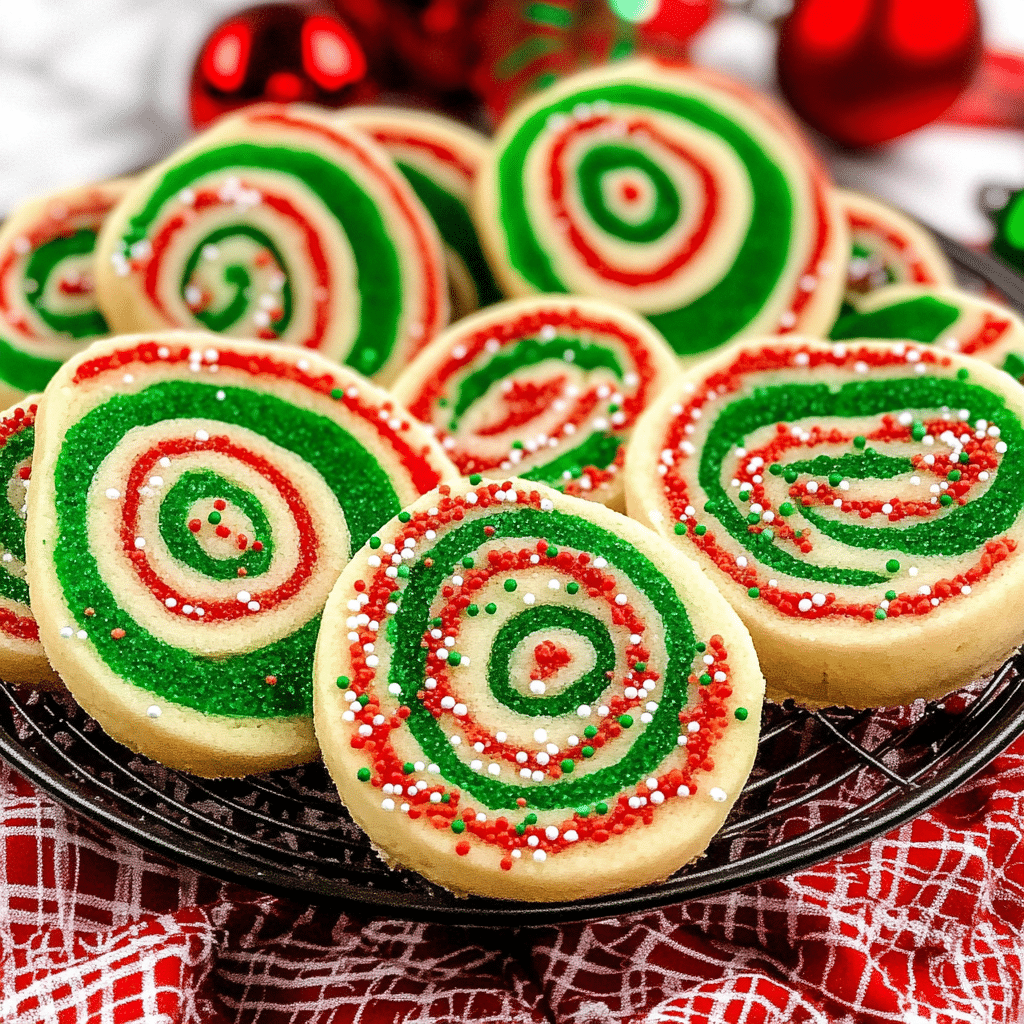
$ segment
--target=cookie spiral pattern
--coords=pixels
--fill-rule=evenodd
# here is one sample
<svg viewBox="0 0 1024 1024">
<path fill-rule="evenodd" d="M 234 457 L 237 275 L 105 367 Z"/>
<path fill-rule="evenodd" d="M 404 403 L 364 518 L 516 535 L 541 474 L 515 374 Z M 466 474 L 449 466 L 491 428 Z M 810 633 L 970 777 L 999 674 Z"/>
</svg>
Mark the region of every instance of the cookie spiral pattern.
<svg viewBox="0 0 1024 1024">
<path fill-rule="evenodd" d="M 474 180 L 490 144 L 486 137 L 447 117 L 422 111 L 374 107 L 344 109 L 338 116 L 341 121 L 365 132 L 387 151 L 433 219 L 444 243 L 454 320 L 480 307 L 500 301 L 503 296 L 494 279 L 480 245 L 469 209 Z"/>
<path fill-rule="evenodd" d="M 647 531 L 612 512 L 521 480 L 441 486 L 374 535 L 341 577 L 326 609 L 317 654 L 315 720 L 325 760 L 351 813 L 387 856 L 454 890 L 533 900 L 569 898 L 635 886 L 668 875 L 702 850 L 736 798 L 754 757 L 763 685 L 749 641 L 736 617 L 703 578 Z"/>
<path fill-rule="evenodd" d="M 941 694 L 995 665 L 1020 641 L 1024 619 L 1001 606 L 1024 572 L 1017 550 L 1024 531 L 1024 390 L 1006 375 L 979 361 L 921 345 L 760 341 L 705 366 L 670 389 L 640 422 L 627 456 L 626 482 L 629 513 L 654 527 L 712 574 L 750 629 L 771 686 L 815 703 L 890 704 Z M 950 650 L 946 637 L 971 637 Z"/>
<path fill-rule="evenodd" d="M 479 180 L 476 207 L 481 234 L 498 275 L 509 294 L 570 291 L 615 300 L 647 316 L 680 356 L 699 354 L 743 333 L 820 332 L 832 324 L 840 303 L 849 238 L 821 170 L 792 127 L 761 100 L 720 77 L 696 70 L 671 69 L 649 61 L 634 61 L 569 77 L 516 110 L 503 125 Z"/>
<path fill-rule="evenodd" d="M 1024 322 L 1005 306 L 990 299 L 953 288 L 928 287 L 913 285 L 892 285 L 858 297 L 855 308 L 839 318 L 829 335 L 833 340 L 868 339 L 908 340 L 935 345 L 945 350 L 969 355 L 1005 369 L 1018 379 L 1024 372 Z"/>
<path fill-rule="evenodd" d="M 385 382 L 397 367 L 447 323 L 448 303 L 441 245 L 432 221 L 388 156 L 362 134 L 306 109 L 260 107 L 223 121 L 142 177 L 101 234 L 97 257 L 98 295 L 112 325 L 122 332 L 180 327 L 282 342 L 315 350 Z"/>
<path fill-rule="evenodd" d="M 210 335 L 174 335 L 115 339 L 65 367 L 42 402 L 29 522 L 30 576 L 43 638 L 51 659 L 80 703 L 116 738 L 173 766 L 205 774 L 237 774 L 307 759 L 315 753 L 310 719 L 312 658 L 322 606 L 351 552 L 398 509 L 454 471 L 427 433 L 377 389 L 356 376 L 317 357 L 252 343 L 229 343 Z M 188 726 L 197 733 L 193 745 L 174 732 Z M 203 745 L 202 732 L 219 724 L 221 730 Z"/>
<path fill-rule="evenodd" d="M 63 362 L 98 337 L 109 333 L 107 324 L 96 303 L 92 263 L 97 234 L 106 217 L 128 188 L 129 181 L 120 180 L 57 192 L 26 203 L 12 213 L 0 229 L 0 396 L 11 402 L 31 391 L 41 390 Z"/>
<path fill-rule="evenodd" d="M 593 299 L 545 296 L 495 305 L 452 326 L 418 356 L 393 386 L 393 395 L 420 420 L 433 426 L 446 452 L 463 474 L 509 472 L 553 486 L 566 493 L 613 505 L 622 499 L 621 471 L 627 438 L 635 420 L 679 370 L 672 353 L 662 338 L 642 318 L 612 304 Z"/>
</svg>

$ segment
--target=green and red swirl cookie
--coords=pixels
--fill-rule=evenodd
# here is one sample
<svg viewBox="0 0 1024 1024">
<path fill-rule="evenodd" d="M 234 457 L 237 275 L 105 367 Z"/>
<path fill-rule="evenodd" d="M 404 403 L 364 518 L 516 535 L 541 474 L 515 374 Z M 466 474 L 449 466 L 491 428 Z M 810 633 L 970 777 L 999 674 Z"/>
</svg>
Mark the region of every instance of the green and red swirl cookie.
<svg viewBox="0 0 1024 1024">
<path fill-rule="evenodd" d="M 841 302 L 849 242 L 844 218 L 833 200 L 825 174 L 793 125 L 761 98 L 715 73 L 636 59 L 568 77 L 516 109 L 502 125 L 478 179 L 474 206 L 481 238 L 500 282 L 510 295 L 572 291 L 618 302 L 646 315 L 680 356 L 697 356 L 737 336 L 752 333 L 825 332 L 834 321 Z"/>
<path fill-rule="evenodd" d="M 666 343 L 643 318 L 611 303 L 579 297 L 542 296 L 497 304 L 455 324 L 418 355 L 391 389 L 396 399 L 422 421 L 432 425 L 446 452 L 463 474 L 513 472 L 524 479 L 540 481 L 566 493 L 623 508 L 622 466 L 626 440 L 637 418 L 678 372 L 677 363 Z"/>
<path fill-rule="evenodd" d="M 98 308 L 94 293 L 93 254 L 99 229 L 114 205 L 121 199 L 131 183 L 127 180 L 117 180 L 58 191 L 22 204 L 0 226 L 0 404 L 8 405 L 31 391 L 41 390 L 60 365 L 96 338 L 109 334 L 107 323 Z"/>
<path fill-rule="evenodd" d="M 951 288 L 956 282 L 951 266 L 931 234 L 905 214 L 880 200 L 852 191 L 837 189 L 835 195 L 847 218 L 851 239 L 851 255 L 847 273 L 846 302 L 856 305 L 864 294 L 892 284 L 912 284 Z"/>
<path fill-rule="evenodd" d="M 106 224 L 97 248 L 97 290 L 102 308 L 113 328 L 123 332 L 181 327 L 282 342 L 315 350 L 384 383 L 448 322 L 448 302 L 442 245 L 429 215 L 386 153 L 365 135 L 308 108 L 260 106 L 225 119 L 141 177 Z"/>
<path fill-rule="evenodd" d="M 340 120 L 367 133 L 388 152 L 432 217 L 444 242 L 452 306 L 452 318 L 456 319 L 478 308 L 499 301 L 503 296 L 494 279 L 479 243 L 469 210 L 474 179 L 490 145 L 487 137 L 445 116 L 425 111 L 381 107 L 345 108 L 338 114 Z"/>
<path fill-rule="evenodd" d="M 1024 534 L 1024 388 L 1007 375 L 978 360 L 922 345 L 762 339 L 739 345 L 674 384 L 638 423 L 625 462 L 629 514 L 658 530 L 711 576 L 749 627 L 771 692 L 814 705 L 887 706 L 942 695 L 1000 664 L 1024 638 L 1024 613 L 1015 595 L 1024 583 L 1024 565 L 1018 552 Z"/>
<path fill-rule="evenodd" d="M 584 898 L 663 880 L 704 850 L 747 779 L 756 750 L 764 685 L 748 635 L 728 605 L 703 576 L 650 531 L 609 510 L 522 479 L 488 482 L 475 477 L 437 488 L 378 531 L 349 564 L 327 602 L 317 649 L 313 714 L 324 757 L 348 810 L 390 863 L 406 866 L 459 893 L 533 901 Z"/>
<path fill-rule="evenodd" d="M 40 642 L 38 628 L 30 607 L 25 565 L 25 523 L 27 512 L 27 495 L 31 472 L 38 396 L 29 396 L 0 414 L 0 477 L 4 490 L 0 503 L 0 677 L 8 682 L 41 684 L 52 682 L 55 678 Z"/>
<path fill-rule="evenodd" d="M 57 372 L 39 405 L 26 548 L 33 607 L 48 656 L 77 700 L 117 740 L 172 767 L 208 776 L 247 774 L 308 760 L 317 754 L 311 719 L 313 656 L 320 614 L 339 572 L 382 522 L 455 471 L 431 436 L 377 387 L 312 353 L 199 333 L 121 337 L 98 343 Z"/>
<path fill-rule="evenodd" d="M 936 345 L 942 349 L 976 357 L 1006 370 L 1019 379 L 1024 373 L 1024 322 L 1005 306 L 990 299 L 951 287 L 927 287 L 915 285 L 892 285 L 858 297 L 854 308 L 839 319 L 830 332 L 831 340 L 871 339 L 904 340 Z"/>
</svg>

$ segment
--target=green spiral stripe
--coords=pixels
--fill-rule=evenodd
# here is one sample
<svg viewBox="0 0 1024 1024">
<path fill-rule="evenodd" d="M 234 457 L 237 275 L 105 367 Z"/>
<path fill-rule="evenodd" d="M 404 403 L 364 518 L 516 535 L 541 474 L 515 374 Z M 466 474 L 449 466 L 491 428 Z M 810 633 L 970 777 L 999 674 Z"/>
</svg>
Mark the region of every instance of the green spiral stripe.
<svg viewBox="0 0 1024 1024">
<path fill-rule="evenodd" d="M 215 580 L 237 579 L 239 568 L 244 568 L 246 577 L 256 577 L 267 571 L 272 560 L 273 542 L 272 527 L 259 501 L 255 496 L 215 473 L 207 471 L 190 471 L 182 474 L 165 496 L 159 511 L 159 526 L 162 538 L 171 554 L 190 569 Z M 251 547 L 236 558 L 214 558 L 203 549 L 196 536 L 187 526 L 188 510 L 199 500 L 221 498 L 235 505 L 249 518 L 258 539 L 262 542 L 263 550 L 255 552 Z"/>
<path fill-rule="evenodd" d="M 270 251 L 285 274 L 285 280 L 281 294 L 283 315 L 273 328 L 280 335 L 287 331 L 292 315 L 292 296 L 287 264 L 278 248 L 263 231 L 248 225 L 237 224 L 225 226 L 209 234 L 197 244 L 185 265 L 182 275 L 179 290 L 183 294 L 198 264 L 205 246 L 217 244 L 229 237 L 246 237 Z M 209 310 L 198 311 L 193 314 L 212 332 L 221 333 L 228 330 L 242 318 L 250 306 L 252 278 L 248 268 L 240 264 L 231 264 L 224 269 L 225 280 L 235 288 L 235 293 L 227 305 L 219 311 Z"/>
<path fill-rule="evenodd" d="M 374 200 L 345 169 L 314 152 L 282 147 L 235 143 L 199 154 L 169 169 L 155 186 L 143 208 L 131 218 L 122 240 L 125 251 L 144 239 L 166 205 L 203 178 L 221 172 L 247 168 L 275 171 L 300 180 L 324 205 L 338 223 L 351 248 L 356 266 L 360 312 L 358 333 L 345 363 L 370 376 L 384 366 L 397 342 L 403 299 L 400 257 Z"/>
<path fill-rule="evenodd" d="M 862 526 L 841 521 L 816 508 L 797 506 L 797 511 L 830 538 L 852 547 L 925 556 L 957 556 L 976 549 L 994 536 L 1012 527 L 1024 505 L 1024 428 L 1016 414 L 1006 407 L 1003 397 L 979 385 L 953 379 L 926 377 L 847 382 L 834 392 L 827 384 L 794 384 L 759 387 L 749 396 L 732 401 L 720 412 L 708 434 L 698 472 L 699 483 L 709 498 L 706 508 L 738 543 L 750 550 L 761 563 L 796 578 L 840 585 L 865 586 L 886 582 L 890 576 L 861 569 L 816 565 L 796 558 L 776 545 L 767 533 L 750 534 L 745 516 L 721 484 L 722 467 L 735 445 L 740 447 L 751 432 L 776 423 L 810 419 L 862 417 L 915 409 L 968 408 L 972 418 L 983 418 L 998 427 L 1008 447 L 995 478 L 980 497 L 964 506 L 953 505 L 938 518 L 904 528 Z M 883 458 L 876 452 L 864 455 L 861 476 L 891 477 L 911 471 L 909 460 Z M 831 469 L 833 459 L 820 464 Z"/>
<path fill-rule="evenodd" d="M 922 296 L 898 302 L 874 311 L 864 313 L 852 312 L 839 318 L 830 333 L 830 338 L 835 341 L 851 339 L 896 339 L 914 341 L 922 343 L 933 343 L 961 317 L 961 310 L 956 306 L 932 296 Z"/>
<path fill-rule="evenodd" d="M 45 304 L 45 294 L 49 278 L 61 263 L 71 257 L 91 254 L 96 247 L 96 231 L 82 228 L 69 236 L 60 236 L 45 243 L 34 250 L 27 263 L 25 271 L 25 279 L 35 281 L 37 286 L 34 292 L 26 292 L 26 297 L 41 319 L 55 332 L 68 335 L 76 340 L 109 334 L 108 325 L 97 308 L 75 314 L 58 314 L 47 308 Z"/>
<path fill-rule="evenodd" d="M 11 435 L 0 450 L 0 479 L 3 483 L 4 493 L 0 495 L 0 551 L 9 552 L 24 563 L 25 557 L 25 522 L 7 499 L 6 488 L 13 475 L 18 464 L 32 456 L 34 441 L 34 426 L 27 426 L 17 433 Z M 11 574 L 4 567 L 4 563 L 0 560 L 0 596 L 29 605 L 29 590 L 25 579 Z"/>
<path fill-rule="evenodd" d="M 482 249 L 474 226 L 465 204 L 421 171 L 406 162 L 396 161 L 398 167 L 433 219 L 444 242 L 459 256 L 474 283 L 478 305 L 482 307 L 501 301 L 504 297 L 494 278 Z"/>
<path fill-rule="evenodd" d="M 55 465 L 57 536 L 53 557 L 54 568 L 66 602 L 81 629 L 86 629 L 99 657 L 119 676 L 168 700 L 206 713 L 250 717 L 271 717 L 311 713 L 312 664 L 320 618 L 319 614 L 289 636 L 250 653 L 212 659 L 174 647 L 149 633 L 132 619 L 130 610 L 119 606 L 101 574 L 88 540 L 88 491 L 101 465 L 130 430 L 184 417 L 240 425 L 303 459 L 326 481 L 343 509 L 351 540 L 351 551 L 358 550 L 378 527 L 398 513 L 401 504 L 386 472 L 366 448 L 334 420 L 270 395 L 235 387 L 221 387 L 176 380 L 154 384 L 135 394 L 116 395 L 87 413 L 67 431 Z M 116 640 L 109 635 L 112 628 L 124 629 L 126 635 Z M 277 686 L 265 685 L 267 675 L 277 676 Z M 84 618 L 85 607 L 95 609 L 93 618 Z"/>
<path fill-rule="evenodd" d="M 488 685 L 496 700 L 511 711 L 530 716 L 558 716 L 574 713 L 580 705 L 596 703 L 608 686 L 609 674 L 615 667 L 615 649 L 606 625 L 595 616 L 584 610 L 555 605 L 542 605 L 526 609 L 513 617 L 502 626 L 492 644 L 488 668 Z M 590 641 L 596 653 L 596 661 L 593 668 L 557 694 L 549 697 L 527 696 L 512 686 L 510 679 L 510 661 L 515 648 L 530 634 L 555 628 L 568 629 Z"/>
<path fill-rule="evenodd" d="M 753 202 L 749 227 L 730 270 L 706 292 L 681 308 L 647 316 L 680 355 L 700 352 L 720 344 L 742 331 L 768 302 L 788 264 L 793 243 L 794 199 L 784 173 L 749 132 L 699 99 L 636 83 L 613 83 L 575 92 L 531 114 L 507 143 L 497 163 L 498 219 L 502 223 L 511 266 L 540 292 L 566 292 L 570 290 L 555 269 L 552 255 L 546 251 L 534 230 L 526 204 L 527 188 L 522 176 L 528 154 L 554 114 L 570 115 L 577 104 L 603 101 L 627 107 L 645 108 L 679 117 L 719 137 L 731 149 L 748 176 Z"/>
<path fill-rule="evenodd" d="M 677 223 L 682 207 L 680 196 L 668 175 L 647 155 L 633 148 L 620 145 L 594 146 L 582 157 L 578 170 L 578 178 L 584 207 L 598 226 L 614 237 L 636 243 L 649 243 L 658 240 Z M 649 179 L 656 192 L 656 199 L 649 217 L 635 224 L 624 220 L 608 208 L 602 188 L 602 180 L 607 173 L 627 168 L 639 170 Z"/>
<path fill-rule="evenodd" d="M 401 701 L 412 710 L 407 722 L 426 759 L 438 764 L 446 781 L 492 809 L 515 809 L 520 796 L 535 810 L 565 809 L 608 798 L 654 772 L 676 747 L 680 713 L 687 704 L 689 674 L 696 651 L 696 641 L 688 615 L 670 580 L 644 555 L 624 539 L 581 518 L 562 513 L 523 508 L 474 519 L 443 537 L 430 549 L 431 566 L 423 558 L 413 565 L 394 620 L 393 647 L 388 681 L 401 687 Z M 653 606 L 665 639 L 668 657 L 657 711 L 617 763 L 583 775 L 566 774 L 557 782 L 511 784 L 480 775 L 458 758 L 440 722 L 416 696 L 425 676 L 428 652 L 419 642 L 429 626 L 431 601 L 465 557 L 484 544 L 504 538 L 529 539 L 544 538 L 558 546 L 599 551 L 645 593 Z M 494 527 L 492 538 L 485 534 L 486 527 Z"/>
</svg>

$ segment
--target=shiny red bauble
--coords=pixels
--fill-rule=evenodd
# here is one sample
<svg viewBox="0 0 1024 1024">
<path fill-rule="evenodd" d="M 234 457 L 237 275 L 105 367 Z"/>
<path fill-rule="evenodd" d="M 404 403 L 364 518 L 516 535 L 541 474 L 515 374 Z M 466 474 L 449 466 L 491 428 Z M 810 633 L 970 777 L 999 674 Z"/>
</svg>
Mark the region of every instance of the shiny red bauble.
<svg viewBox="0 0 1024 1024">
<path fill-rule="evenodd" d="M 227 112 L 258 101 L 287 102 L 299 101 L 331 106 L 370 99 L 377 91 L 366 78 L 367 64 L 361 44 L 351 30 L 327 9 L 314 4 L 292 3 L 270 3 L 248 8 L 219 23 L 204 43 L 193 69 L 189 95 L 191 119 L 195 127 L 201 127 Z"/>
<path fill-rule="evenodd" d="M 975 0 L 798 0 L 781 29 L 777 59 L 779 84 L 793 108 L 807 123 L 841 144 L 857 147 L 878 144 L 898 137 L 938 118 L 969 84 L 982 58 L 981 23 Z"/>
</svg>

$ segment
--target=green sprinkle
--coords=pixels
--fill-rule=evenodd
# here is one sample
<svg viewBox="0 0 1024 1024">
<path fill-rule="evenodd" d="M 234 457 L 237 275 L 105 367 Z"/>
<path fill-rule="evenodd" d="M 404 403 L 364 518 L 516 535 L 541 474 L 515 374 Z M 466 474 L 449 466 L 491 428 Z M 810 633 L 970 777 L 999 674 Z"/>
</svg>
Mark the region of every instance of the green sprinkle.
<svg viewBox="0 0 1024 1024">
<path fill-rule="evenodd" d="M 584 729 L 584 734 L 586 738 L 592 738 L 597 735 L 598 731 L 597 727 L 593 725 L 589 725 Z"/>
<path fill-rule="evenodd" d="M 571 595 L 575 595 L 579 590 L 579 584 L 575 581 L 570 581 L 566 586 L 566 591 Z"/>
<path fill-rule="evenodd" d="M 403 771 L 405 775 L 412 774 L 415 769 L 415 765 L 411 762 L 405 762 L 403 765 Z"/>
<path fill-rule="evenodd" d="M 783 502 L 778 509 L 781 516 L 788 516 L 794 514 L 794 506 L 789 502 Z"/>
<path fill-rule="evenodd" d="M 451 829 L 454 833 L 459 834 L 463 833 L 466 827 L 465 822 L 461 819 L 454 819 L 451 824 Z"/>
<path fill-rule="evenodd" d="M 371 536 L 369 542 L 371 549 L 376 549 L 380 548 L 381 544 L 381 539 L 377 536 Z"/>
<path fill-rule="evenodd" d="M 523 835 L 525 832 L 527 826 L 526 826 L 525 822 L 520 822 L 522 823 L 517 824 L 515 828 L 518 835 Z"/>
<path fill-rule="evenodd" d="M 942 506 L 947 506 L 947 507 L 953 503 L 953 499 L 950 495 L 946 494 L 941 494 L 939 501 Z"/>
<path fill-rule="evenodd" d="M 706 649 L 707 645 L 703 642 L 697 642 L 695 646 L 698 652 L 703 653 Z"/>
<path fill-rule="evenodd" d="M 527 825 L 531 825 L 536 824 L 538 819 L 536 814 L 531 812 L 526 816 L 524 820 Z"/>
<path fill-rule="evenodd" d="M 339 689 L 347 689 L 350 683 L 349 677 L 344 675 L 340 675 L 337 679 L 336 683 Z"/>
<path fill-rule="evenodd" d="M 956 469 L 952 469 L 947 475 L 947 478 L 949 481 L 956 482 L 960 480 L 962 475 L 960 471 Z"/>
<path fill-rule="evenodd" d="M 698 681 L 702 685 L 707 686 L 712 682 L 712 678 L 709 674 L 705 672 L 700 676 Z"/>
<path fill-rule="evenodd" d="M 496 614 L 497 609 L 497 605 L 494 603 L 488 603 L 485 607 L 485 612 L 490 615 Z"/>
<path fill-rule="evenodd" d="M 646 662 L 639 661 L 641 662 L 636 662 L 634 667 L 635 671 L 642 672 L 646 671 L 647 666 Z"/>
<path fill-rule="evenodd" d="M 749 597 L 754 599 L 759 598 L 760 594 L 759 588 L 755 587 L 750 587 L 747 592 Z"/>
<path fill-rule="evenodd" d="M 460 653 L 456 651 L 450 651 L 448 657 L 447 661 L 449 665 L 457 666 L 461 663 L 462 657 Z"/>
<path fill-rule="evenodd" d="M 674 524 L 674 531 L 676 535 L 682 535 L 686 533 L 687 528 L 685 523 L 678 522 Z"/>
<path fill-rule="evenodd" d="M 741 490 L 738 495 L 738 499 L 741 501 L 745 501 L 749 500 L 750 496 L 750 492 L 747 490 Z"/>
<path fill-rule="evenodd" d="M 791 469 L 787 469 L 784 474 L 784 478 L 786 482 L 791 484 L 795 483 L 799 476 L 798 471 Z"/>
<path fill-rule="evenodd" d="M 769 466 L 769 471 L 772 475 L 777 476 L 781 475 L 783 471 L 783 467 L 778 463 L 774 463 Z"/>
<path fill-rule="evenodd" d="M 478 485 L 481 481 L 483 477 L 479 474 L 473 474 L 469 477 L 469 481 L 473 486 Z"/>
<path fill-rule="evenodd" d="M 875 611 L 874 616 L 876 620 L 883 620 L 887 618 L 887 614 L 885 610 L 881 608 L 877 608 Z"/>
<path fill-rule="evenodd" d="M 866 437 L 862 435 L 858 435 L 853 439 L 853 443 L 856 448 L 863 449 L 866 445 Z"/>
<path fill-rule="evenodd" d="M 970 461 L 970 455 L 966 452 L 961 452 L 959 456 L 959 462 L 962 464 L 968 464 Z"/>
<path fill-rule="evenodd" d="M 841 473 L 833 473 L 828 475 L 828 482 L 830 486 L 835 487 L 839 486 L 843 479 Z"/>
<path fill-rule="evenodd" d="M 580 817 L 585 818 L 589 816 L 591 809 L 589 805 L 582 805 L 574 809 L 574 813 Z"/>
<path fill-rule="evenodd" d="M 465 556 L 462 560 L 462 566 L 465 568 L 472 568 L 474 564 L 473 558 L 469 556 Z"/>
<path fill-rule="evenodd" d="M 581 752 L 583 757 L 588 758 L 593 756 L 595 752 L 595 748 L 588 745 L 581 748 Z"/>
<path fill-rule="evenodd" d="M 965 368 L 959 368 L 956 375 L 959 381 L 966 381 L 969 376 L 969 371 Z"/>
<path fill-rule="evenodd" d="M 523 441 L 517 440 L 512 442 L 511 447 L 513 449 L 522 450 L 524 447 Z"/>
<path fill-rule="evenodd" d="M 507 579 L 504 583 L 504 587 L 505 591 L 510 593 L 515 591 L 518 585 L 516 579 Z"/>
<path fill-rule="evenodd" d="M 220 513 L 217 511 L 211 511 L 208 517 L 208 522 L 214 525 L 220 524 L 222 518 Z"/>
<path fill-rule="evenodd" d="M 398 514 L 398 518 L 400 522 L 404 523 L 408 522 L 411 518 L 411 514 L 407 511 L 403 511 Z"/>
<path fill-rule="evenodd" d="M 358 695 L 357 701 L 360 705 L 364 707 L 369 703 L 369 695 L 365 693 Z"/>
<path fill-rule="evenodd" d="M 478 605 L 472 603 L 467 607 L 467 613 L 472 617 L 476 617 L 479 613 L 479 609 Z"/>
<path fill-rule="evenodd" d="M 371 773 L 369 769 L 365 767 L 361 767 L 356 774 L 359 781 L 365 782 L 369 781 L 371 777 Z"/>
<path fill-rule="evenodd" d="M 340 400 L 343 396 L 343 390 L 339 388 L 333 388 L 330 393 L 331 397 L 336 400 Z"/>
<path fill-rule="evenodd" d="M 560 763 L 560 767 L 564 773 L 571 773 L 575 767 L 575 762 L 571 759 L 565 758 Z"/>
<path fill-rule="evenodd" d="M 632 726 L 633 722 L 633 717 L 627 714 L 619 716 L 618 723 L 625 728 Z"/>
<path fill-rule="evenodd" d="M 437 628 L 442 626 L 443 622 L 442 618 L 438 617 L 434 617 L 430 623 L 432 627 Z"/>
<path fill-rule="evenodd" d="M 760 520 L 760 514 L 751 512 L 747 517 L 746 516 L 748 524 L 753 525 L 757 524 Z"/>
<path fill-rule="evenodd" d="M 550 558 L 554 558 L 558 556 L 559 551 L 556 547 L 552 545 L 548 545 L 545 552 L 546 556 Z"/>
<path fill-rule="evenodd" d="M 900 562 L 895 558 L 887 560 L 885 567 L 888 572 L 894 573 L 900 570 Z"/>
<path fill-rule="evenodd" d="M 608 811 L 608 807 L 607 803 L 603 802 L 598 802 L 595 807 L 596 812 L 599 814 L 606 814 Z"/>
<path fill-rule="evenodd" d="M 446 804 L 450 803 L 450 793 L 443 793 L 441 797 L 441 802 Z"/>
<path fill-rule="evenodd" d="M 704 504 L 704 511 L 711 513 L 714 513 L 716 510 L 716 506 L 714 502 L 710 500 Z"/>
<path fill-rule="evenodd" d="M 398 591 L 393 591 L 388 598 L 391 603 L 397 603 L 401 597 L 401 593 Z"/>
<path fill-rule="evenodd" d="M 795 539 L 799 539 L 802 537 L 803 531 L 798 529 L 794 531 L 794 537 Z"/>
<path fill-rule="evenodd" d="M 885 597 L 886 600 L 890 602 L 897 599 L 897 594 L 895 590 L 890 590 L 886 592 Z"/>
<path fill-rule="evenodd" d="M 397 574 L 399 577 L 406 578 L 409 576 L 410 571 L 408 566 L 404 565 L 400 565 L 397 569 Z"/>
<path fill-rule="evenodd" d="M 925 436 L 926 432 L 924 425 L 919 421 L 915 421 L 912 425 L 911 432 L 912 436 L 915 441 L 920 441 Z"/>
<path fill-rule="evenodd" d="M 701 523 L 694 528 L 694 533 L 698 536 L 704 536 L 707 531 L 707 527 Z"/>
</svg>

